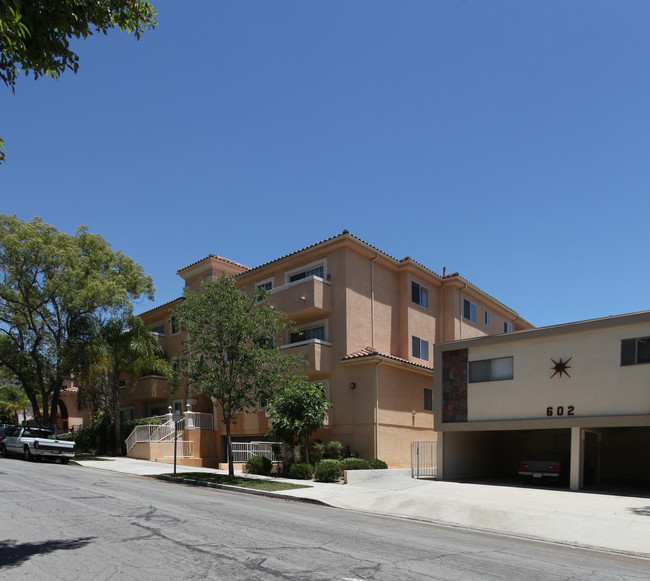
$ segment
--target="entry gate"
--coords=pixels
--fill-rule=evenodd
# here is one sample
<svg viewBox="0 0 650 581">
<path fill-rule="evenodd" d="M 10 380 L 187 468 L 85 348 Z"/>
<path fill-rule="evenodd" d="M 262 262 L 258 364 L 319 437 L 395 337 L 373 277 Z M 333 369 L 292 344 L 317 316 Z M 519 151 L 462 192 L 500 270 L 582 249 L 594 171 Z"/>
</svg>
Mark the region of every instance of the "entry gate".
<svg viewBox="0 0 650 581">
<path fill-rule="evenodd" d="M 437 442 L 429 441 L 415 441 L 411 443 L 411 466 L 412 478 L 429 477 L 437 477 Z"/>
</svg>

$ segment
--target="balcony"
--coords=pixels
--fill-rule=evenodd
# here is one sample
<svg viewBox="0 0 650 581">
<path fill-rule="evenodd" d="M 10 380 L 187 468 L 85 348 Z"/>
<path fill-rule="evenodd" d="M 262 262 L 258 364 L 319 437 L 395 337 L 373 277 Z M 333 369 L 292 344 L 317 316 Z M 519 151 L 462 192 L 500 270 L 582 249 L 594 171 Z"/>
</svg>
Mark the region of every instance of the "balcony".
<svg viewBox="0 0 650 581">
<path fill-rule="evenodd" d="M 276 309 L 288 315 L 291 320 L 299 324 L 311 320 L 323 318 L 329 314 L 332 308 L 331 285 L 319 277 L 314 276 L 278 287 L 271 292 L 271 303 Z"/>
<path fill-rule="evenodd" d="M 125 387 L 121 388 L 122 393 L 127 394 L 131 401 L 143 401 L 155 399 L 167 399 L 169 395 L 169 385 L 166 379 L 161 376 L 145 376 L 128 382 Z"/>
<path fill-rule="evenodd" d="M 301 358 L 306 362 L 308 371 L 314 371 L 328 373 L 332 373 L 332 351 L 331 344 L 321 340 L 315 339 L 313 340 L 284 345 L 280 348 L 291 354 Z"/>
</svg>

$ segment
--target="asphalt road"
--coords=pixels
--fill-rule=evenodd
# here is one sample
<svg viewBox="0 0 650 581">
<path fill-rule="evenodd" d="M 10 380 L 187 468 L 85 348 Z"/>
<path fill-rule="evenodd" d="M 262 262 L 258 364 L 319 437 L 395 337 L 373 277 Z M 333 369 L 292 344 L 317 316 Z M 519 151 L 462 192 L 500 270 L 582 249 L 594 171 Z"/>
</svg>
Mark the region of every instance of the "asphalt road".
<svg viewBox="0 0 650 581">
<path fill-rule="evenodd" d="M 424 579 L 458 580 L 517 579 L 550 580 L 646 580 L 650 575 L 650 560 L 579 549 L 421 523 L 212 489 L 200 488 L 70 465 L 0 459 L 0 578 L 40 580 L 175 579 L 397 580 Z"/>
</svg>

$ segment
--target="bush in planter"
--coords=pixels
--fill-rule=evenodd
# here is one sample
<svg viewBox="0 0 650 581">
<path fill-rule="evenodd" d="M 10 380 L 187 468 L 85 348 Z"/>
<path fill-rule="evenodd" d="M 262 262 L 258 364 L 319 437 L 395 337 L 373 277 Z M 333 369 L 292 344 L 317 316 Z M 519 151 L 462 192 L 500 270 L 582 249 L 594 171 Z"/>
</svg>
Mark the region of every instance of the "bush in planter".
<svg viewBox="0 0 650 581">
<path fill-rule="evenodd" d="M 387 463 L 381 460 L 377 459 L 370 459 L 366 461 L 368 464 L 369 469 L 375 470 L 376 469 L 388 469 L 388 467 Z"/>
<path fill-rule="evenodd" d="M 295 463 L 290 466 L 289 472 L 289 477 L 294 479 L 298 479 L 307 480 L 312 478 L 314 470 L 313 466 L 309 463 Z"/>
<path fill-rule="evenodd" d="M 271 460 L 264 456 L 255 456 L 248 459 L 245 463 L 245 467 L 247 472 L 251 474 L 263 475 L 266 476 L 270 474 L 272 470 L 272 464 Z"/>
<path fill-rule="evenodd" d="M 365 470 L 370 469 L 369 465 L 367 461 L 363 459 L 350 457 L 343 460 L 341 462 L 343 466 L 343 470 Z"/>
<path fill-rule="evenodd" d="M 343 474 L 343 469 L 342 464 L 339 460 L 331 459 L 323 459 L 316 467 L 314 474 L 315 480 L 323 482 L 334 482 L 340 478 Z"/>
</svg>

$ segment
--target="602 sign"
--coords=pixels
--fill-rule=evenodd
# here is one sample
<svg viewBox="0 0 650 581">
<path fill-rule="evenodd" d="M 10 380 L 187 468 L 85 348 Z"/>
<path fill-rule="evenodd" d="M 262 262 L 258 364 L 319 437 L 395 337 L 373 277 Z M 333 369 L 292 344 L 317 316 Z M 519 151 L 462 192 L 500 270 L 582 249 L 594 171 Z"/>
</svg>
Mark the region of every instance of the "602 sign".
<svg viewBox="0 0 650 581">
<path fill-rule="evenodd" d="M 574 412 L 575 408 L 572 404 L 568 406 L 558 406 L 556 407 L 550 406 L 546 408 L 546 416 L 551 417 L 570 416 L 574 416 Z"/>
</svg>

